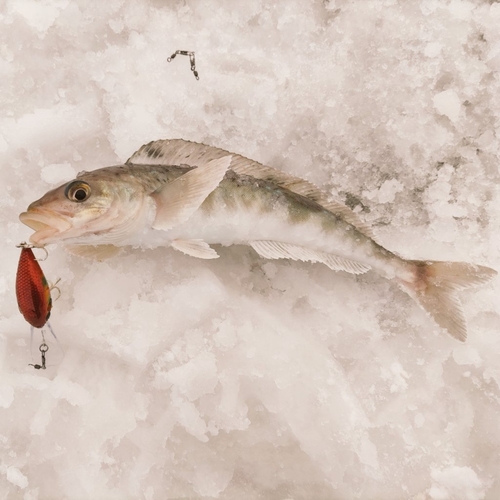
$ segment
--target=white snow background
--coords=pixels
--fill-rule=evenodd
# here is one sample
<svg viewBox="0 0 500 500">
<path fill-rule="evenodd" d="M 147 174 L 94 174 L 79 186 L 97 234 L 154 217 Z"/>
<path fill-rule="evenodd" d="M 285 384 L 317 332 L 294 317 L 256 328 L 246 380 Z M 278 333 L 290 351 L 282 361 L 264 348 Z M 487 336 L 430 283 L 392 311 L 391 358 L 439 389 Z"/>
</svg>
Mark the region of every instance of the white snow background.
<svg viewBox="0 0 500 500">
<path fill-rule="evenodd" d="M 307 179 L 349 204 L 373 225 L 384 246 L 409 258 L 468 261 L 500 269 L 499 119 L 500 115 L 500 3 L 490 0 L 415 0 L 163 1 L 3 0 L 0 15 L 1 114 L 0 119 L 2 257 L 0 261 L 0 499 L 277 499 L 396 499 L 471 500 L 500 498 L 500 280 L 461 293 L 470 336 L 463 345 L 441 332 L 405 293 L 373 273 L 357 277 L 311 264 L 260 259 L 249 247 L 217 248 L 222 258 L 203 262 L 169 249 L 137 250 L 99 264 L 81 259 L 54 245 L 42 266 L 50 282 L 60 278 L 61 298 L 54 303 L 51 321 L 65 354 L 51 341 L 46 372 L 30 368 L 29 327 L 17 309 L 14 289 L 19 250 L 15 246 L 32 233 L 18 221 L 18 214 L 46 191 L 74 177 L 77 172 L 122 163 L 144 143 L 161 138 L 183 138 L 221 147 Z M 191 73 L 187 56 L 166 60 L 176 49 L 195 50 L 199 82 Z"/>
</svg>

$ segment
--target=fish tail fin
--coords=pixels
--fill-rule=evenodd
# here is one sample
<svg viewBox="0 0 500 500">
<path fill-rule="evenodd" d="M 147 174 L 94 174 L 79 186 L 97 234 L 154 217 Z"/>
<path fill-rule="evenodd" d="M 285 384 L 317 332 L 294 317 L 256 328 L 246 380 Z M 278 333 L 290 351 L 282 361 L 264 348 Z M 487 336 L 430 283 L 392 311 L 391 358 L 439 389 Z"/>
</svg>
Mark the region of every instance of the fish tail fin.
<svg viewBox="0 0 500 500">
<path fill-rule="evenodd" d="M 409 281 L 399 279 L 399 283 L 406 292 L 433 318 L 435 322 L 457 340 L 465 342 L 467 335 L 466 323 L 461 303 L 457 295 L 457 291 L 486 283 L 492 279 L 498 272 L 488 267 L 459 262 L 431 261 L 410 261 L 413 279 Z"/>
</svg>

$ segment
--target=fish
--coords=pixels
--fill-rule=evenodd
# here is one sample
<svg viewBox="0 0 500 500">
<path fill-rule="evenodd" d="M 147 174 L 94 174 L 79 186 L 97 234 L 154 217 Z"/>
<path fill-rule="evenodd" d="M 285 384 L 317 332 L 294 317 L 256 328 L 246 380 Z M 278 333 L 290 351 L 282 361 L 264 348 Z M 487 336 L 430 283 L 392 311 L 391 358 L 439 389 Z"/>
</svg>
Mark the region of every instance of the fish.
<svg viewBox="0 0 500 500">
<path fill-rule="evenodd" d="M 31 247 L 23 243 L 19 245 L 21 250 L 16 277 L 16 295 L 19 309 L 24 318 L 33 328 L 42 328 L 46 324 L 50 317 L 52 306 L 50 287 L 40 266 L 34 255 Z"/>
<path fill-rule="evenodd" d="M 151 248 L 166 246 L 200 259 L 213 259 L 220 256 L 211 245 L 249 245 L 263 258 L 323 263 L 332 270 L 343 271 L 357 275 L 371 270 L 395 283 L 412 297 L 440 327 L 457 340 L 464 342 L 467 337 L 467 326 L 457 291 L 489 282 L 498 273 L 489 267 L 462 262 L 406 259 L 382 246 L 369 225 L 343 203 L 335 200 L 310 182 L 223 149 L 181 139 L 156 140 L 144 145 L 123 164 L 81 172 L 74 179 L 48 192 L 20 214 L 20 220 L 35 231 L 30 238 L 32 245 L 41 246 L 61 242 L 71 253 L 100 260 L 116 255 L 122 247 Z"/>
</svg>

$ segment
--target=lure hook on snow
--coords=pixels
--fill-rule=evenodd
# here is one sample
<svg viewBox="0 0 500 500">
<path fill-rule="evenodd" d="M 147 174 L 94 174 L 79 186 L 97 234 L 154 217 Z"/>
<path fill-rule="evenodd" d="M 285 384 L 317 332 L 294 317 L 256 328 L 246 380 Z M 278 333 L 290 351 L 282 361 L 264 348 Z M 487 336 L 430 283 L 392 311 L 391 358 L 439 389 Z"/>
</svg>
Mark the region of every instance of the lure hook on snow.
<svg viewBox="0 0 500 500">
<path fill-rule="evenodd" d="M 31 338 L 33 338 L 33 329 L 37 328 L 41 329 L 46 325 L 56 340 L 58 340 L 54 333 L 48 320 L 50 316 L 52 307 L 51 288 L 57 289 L 60 292 L 57 286 L 50 287 L 40 266 L 32 250 L 33 246 L 23 242 L 17 246 L 21 251 L 16 278 L 16 293 L 19 310 L 25 319 L 31 326 Z M 45 354 L 48 350 L 48 346 L 45 342 L 44 331 L 42 330 L 42 343 L 39 348 L 42 358 L 42 365 L 31 365 L 38 369 L 45 369 Z M 43 248 L 46 254 L 44 258 L 38 260 L 45 260 L 48 255 L 47 250 Z"/>
<path fill-rule="evenodd" d="M 195 62 L 195 54 L 193 51 L 177 50 L 168 59 L 167 57 L 167 62 L 171 62 L 178 54 L 180 55 L 184 55 L 189 56 L 191 70 L 195 76 L 196 80 L 199 80 L 199 75 L 196 69 Z"/>
<path fill-rule="evenodd" d="M 44 339 L 42 343 L 39 347 L 40 353 L 41 351 L 41 356 L 42 364 L 29 364 L 29 366 L 33 366 L 36 369 L 46 369 L 46 353 L 49 349 L 48 345 L 44 342 Z"/>
</svg>

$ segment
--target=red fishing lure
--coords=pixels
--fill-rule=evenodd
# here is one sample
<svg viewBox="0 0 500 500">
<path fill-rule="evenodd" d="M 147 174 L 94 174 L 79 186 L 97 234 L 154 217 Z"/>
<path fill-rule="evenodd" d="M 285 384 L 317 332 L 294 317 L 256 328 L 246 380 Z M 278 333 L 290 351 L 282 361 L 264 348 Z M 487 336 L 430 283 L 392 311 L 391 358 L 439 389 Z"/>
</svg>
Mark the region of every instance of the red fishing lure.
<svg viewBox="0 0 500 500">
<path fill-rule="evenodd" d="M 18 246 L 22 247 L 16 278 L 16 292 L 19 309 L 27 322 L 34 327 L 41 328 L 46 324 L 50 316 L 52 304 L 50 288 L 41 268 L 36 259 L 30 246 L 24 243 Z"/>
<path fill-rule="evenodd" d="M 51 287 L 59 290 L 56 286 L 50 287 L 39 264 L 32 251 L 32 246 L 22 242 L 18 247 L 22 247 L 16 278 L 16 293 L 19 309 L 26 320 L 31 326 L 31 345 L 33 338 L 33 332 L 34 328 L 43 328 L 46 324 L 56 341 L 57 339 L 48 320 L 50 316 L 52 306 L 51 291 Z M 46 369 L 46 354 L 49 348 L 45 341 L 44 330 L 41 330 L 42 342 L 39 348 L 41 355 L 41 364 L 30 364 L 36 369 Z"/>
</svg>

